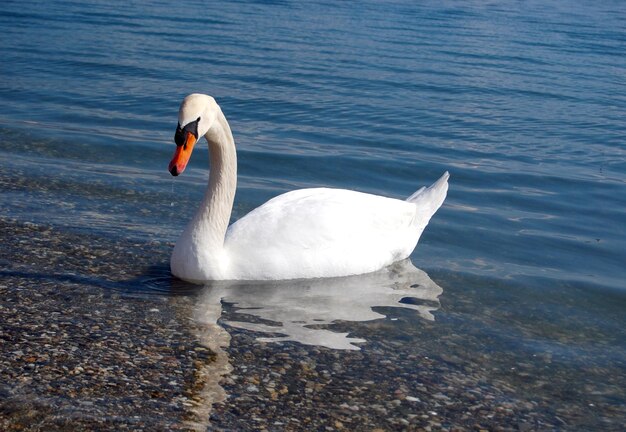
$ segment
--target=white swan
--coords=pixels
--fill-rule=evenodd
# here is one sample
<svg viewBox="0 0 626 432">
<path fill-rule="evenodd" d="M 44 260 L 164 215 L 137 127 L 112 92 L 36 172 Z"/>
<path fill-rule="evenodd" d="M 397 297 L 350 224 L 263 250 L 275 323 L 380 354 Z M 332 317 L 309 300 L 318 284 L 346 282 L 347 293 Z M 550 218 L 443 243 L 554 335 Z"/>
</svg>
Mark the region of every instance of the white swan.
<svg viewBox="0 0 626 432">
<path fill-rule="evenodd" d="M 199 209 L 178 240 L 171 256 L 171 271 L 176 277 L 193 282 L 203 282 L 211 280 L 272 280 L 344 276 L 372 272 L 408 257 L 415 247 L 424 228 L 446 197 L 449 176 L 447 172 L 429 188 L 422 188 L 405 200 L 401 200 L 346 190 L 322 188 L 295 190 L 271 199 L 228 227 L 236 189 L 237 167 L 235 143 L 229 126 L 219 106 L 212 97 L 201 94 L 191 94 L 184 99 L 179 110 L 178 123 L 175 139 L 177 148 L 168 169 L 175 177 L 184 171 L 198 137 L 204 136 L 208 142 L 211 165 L 208 188 Z"/>
</svg>

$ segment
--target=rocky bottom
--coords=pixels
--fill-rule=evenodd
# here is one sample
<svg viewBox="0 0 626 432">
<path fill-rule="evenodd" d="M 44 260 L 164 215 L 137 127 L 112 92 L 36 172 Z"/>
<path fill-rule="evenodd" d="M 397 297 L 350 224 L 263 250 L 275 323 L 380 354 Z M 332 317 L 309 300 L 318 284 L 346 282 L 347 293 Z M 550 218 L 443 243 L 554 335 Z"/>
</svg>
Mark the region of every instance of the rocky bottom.
<svg viewBox="0 0 626 432">
<path fill-rule="evenodd" d="M 171 244 L 110 239 L 0 219 L 0 347 L 0 430 L 173 430 L 260 431 L 503 430 L 621 430 L 626 422 L 626 369 L 623 325 L 608 336 L 592 326 L 571 324 L 571 308 L 550 316 L 552 321 L 541 323 L 541 316 L 527 318 L 538 311 L 512 312 L 487 294 L 498 287 L 483 287 L 484 283 L 443 273 L 436 279 L 444 288 L 435 322 L 417 318 L 413 310 L 385 308 L 387 318 L 359 323 L 336 322 L 331 328 L 366 340 L 359 351 L 342 351 L 290 342 L 274 343 L 259 342 L 257 333 L 198 320 L 198 289 L 168 280 L 166 263 Z M 243 321 L 247 317 L 236 305 L 223 304 L 222 321 Z"/>
</svg>

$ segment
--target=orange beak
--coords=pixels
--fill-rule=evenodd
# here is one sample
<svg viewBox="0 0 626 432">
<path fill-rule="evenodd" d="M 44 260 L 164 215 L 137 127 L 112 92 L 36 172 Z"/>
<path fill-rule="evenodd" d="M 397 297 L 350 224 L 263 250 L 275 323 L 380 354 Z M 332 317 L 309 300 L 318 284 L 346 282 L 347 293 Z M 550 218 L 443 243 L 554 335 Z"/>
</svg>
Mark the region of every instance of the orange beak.
<svg viewBox="0 0 626 432">
<path fill-rule="evenodd" d="M 189 160 L 195 144 L 196 143 L 196 139 L 192 133 L 187 132 L 185 143 L 181 146 L 177 146 L 176 150 L 172 159 L 169 164 L 168 170 L 173 176 L 177 176 L 181 174 L 185 169 Z"/>
</svg>

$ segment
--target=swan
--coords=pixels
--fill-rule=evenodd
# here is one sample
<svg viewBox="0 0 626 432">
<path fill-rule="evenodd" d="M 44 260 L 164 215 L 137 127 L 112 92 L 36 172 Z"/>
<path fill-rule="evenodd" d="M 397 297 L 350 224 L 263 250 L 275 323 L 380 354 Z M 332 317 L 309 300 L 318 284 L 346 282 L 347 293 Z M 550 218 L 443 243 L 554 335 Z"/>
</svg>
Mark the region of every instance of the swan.
<svg viewBox="0 0 626 432">
<path fill-rule="evenodd" d="M 448 189 L 448 171 L 428 189 L 423 187 L 404 200 L 396 199 L 344 189 L 316 188 L 294 190 L 275 197 L 228 226 L 236 191 L 237 163 L 235 143 L 229 124 L 214 98 L 203 94 L 189 94 L 181 103 L 175 137 L 176 149 L 168 168 L 173 177 L 184 171 L 198 138 L 204 136 L 209 146 L 210 172 L 208 186 L 201 205 L 176 242 L 170 261 L 171 271 L 174 276 L 193 283 L 221 280 L 281 280 L 347 276 L 373 272 L 408 257 L 415 247 L 421 234 L 432 216 L 443 203 Z"/>
</svg>

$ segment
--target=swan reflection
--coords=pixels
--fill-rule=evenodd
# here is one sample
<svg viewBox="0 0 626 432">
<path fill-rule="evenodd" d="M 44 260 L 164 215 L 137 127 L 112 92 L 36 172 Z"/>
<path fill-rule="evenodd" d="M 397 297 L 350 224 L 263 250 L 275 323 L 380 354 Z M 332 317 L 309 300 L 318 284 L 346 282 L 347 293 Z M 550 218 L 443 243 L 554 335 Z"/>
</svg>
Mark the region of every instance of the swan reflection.
<svg viewBox="0 0 626 432">
<path fill-rule="evenodd" d="M 373 310 L 374 307 L 399 307 L 415 310 L 422 319 L 434 320 L 432 313 L 440 307 L 438 297 L 444 291 L 424 271 L 417 269 L 408 259 L 374 273 L 340 278 L 299 280 L 291 281 L 216 283 L 206 287 L 200 298 L 196 311 L 198 320 L 206 324 L 216 324 L 222 315 L 222 302 L 233 304 L 237 312 L 254 318 L 248 321 L 219 320 L 223 325 L 269 334 L 256 340 L 266 342 L 295 341 L 304 344 L 343 350 L 359 350 L 358 343 L 365 343 L 364 339 L 349 336 L 345 333 L 319 328 L 337 321 L 359 322 L 386 318 L 383 314 Z"/>
</svg>

